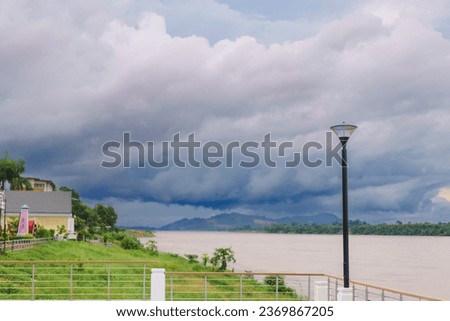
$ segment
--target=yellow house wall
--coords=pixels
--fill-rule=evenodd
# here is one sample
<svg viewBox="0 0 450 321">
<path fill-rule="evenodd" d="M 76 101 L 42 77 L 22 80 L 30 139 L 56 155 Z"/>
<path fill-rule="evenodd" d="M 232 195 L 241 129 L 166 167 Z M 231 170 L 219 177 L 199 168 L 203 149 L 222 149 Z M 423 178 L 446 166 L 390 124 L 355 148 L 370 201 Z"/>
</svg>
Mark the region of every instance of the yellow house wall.
<svg viewBox="0 0 450 321">
<path fill-rule="evenodd" d="M 52 229 L 57 230 L 57 226 L 62 226 L 63 224 L 67 230 L 68 217 L 66 216 L 36 216 L 30 215 L 28 220 L 34 220 L 35 222 L 38 226 L 42 226 L 46 229 Z M 7 223 L 11 219 L 13 218 L 11 217 L 7 217 Z"/>
</svg>

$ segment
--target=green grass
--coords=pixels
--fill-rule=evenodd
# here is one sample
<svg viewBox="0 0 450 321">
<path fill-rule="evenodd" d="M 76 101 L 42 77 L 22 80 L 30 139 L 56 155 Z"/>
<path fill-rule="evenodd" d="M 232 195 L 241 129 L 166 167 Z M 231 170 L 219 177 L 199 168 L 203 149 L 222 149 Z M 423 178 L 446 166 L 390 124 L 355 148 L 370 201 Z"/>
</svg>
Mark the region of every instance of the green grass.
<svg viewBox="0 0 450 321">
<path fill-rule="evenodd" d="M 210 269 L 197 263 L 190 263 L 185 259 L 176 255 L 165 253 L 153 255 L 144 250 L 125 250 L 116 245 L 108 246 L 83 242 L 50 242 L 28 250 L 10 253 L 0 257 L 0 300 L 20 299 L 24 300 L 35 299 L 56 299 L 60 300 L 75 299 L 122 299 L 135 300 L 150 299 L 151 268 L 166 268 L 167 300 L 205 300 L 205 284 L 208 300 L 275 300 L 274 289 L 251 278 L 232 275 L 208 275 L 205 280 L 205 275 L 171 275 L 170 272 L 210 272 Z M 2 263 L 2 261 L 86 261 L 82 263 L 58 264 L 34 264 L 17 263 Z M 295 294 L 287 293 L 279 293 L 278 300 L 299 300 Z M 103 263 L 98 265 L 88 261 L 120 261 L 120 264 Z M 131 264 L 130 261 L 144 261 L 148 263 Z"/>
</svg>

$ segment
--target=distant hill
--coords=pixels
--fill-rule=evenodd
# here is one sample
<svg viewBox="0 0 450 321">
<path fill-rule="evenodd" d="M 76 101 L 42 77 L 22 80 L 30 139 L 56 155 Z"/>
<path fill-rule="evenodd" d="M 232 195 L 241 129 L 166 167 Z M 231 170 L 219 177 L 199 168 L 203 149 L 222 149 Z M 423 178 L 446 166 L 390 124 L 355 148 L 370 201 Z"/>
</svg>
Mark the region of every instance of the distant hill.
<svg viewBox="0 0 450 321">
<path fill-rule="evenodd" d="M 335 222 L 340 222 L 340 219 L 336 216 L 332 214 L 320 214 L 305 216 L 296 216 L 284 217 L 279 219 L 275 219 L 257 215 L 246 215 L 238 213 L 223 213 L 207 218 L 197 218 L 189 219 L 185 218 L 174 222 L 159 228 L 159 230 L 172 231 L 192 230 L 195 231 L 219 231 L 242 230 L 258 230 L 270 225 L 275 224 L 315 224 L 320 225 L 327 224 L 331 224 Z"/>
</svg>

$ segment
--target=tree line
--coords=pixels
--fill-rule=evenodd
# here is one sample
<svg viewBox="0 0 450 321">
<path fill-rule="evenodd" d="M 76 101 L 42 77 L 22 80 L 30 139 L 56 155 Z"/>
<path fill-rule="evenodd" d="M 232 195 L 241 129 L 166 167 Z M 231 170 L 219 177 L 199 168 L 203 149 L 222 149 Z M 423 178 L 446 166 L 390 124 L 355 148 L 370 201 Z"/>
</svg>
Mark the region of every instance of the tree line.
<svg viewBox="0 0 450 321">
<path fill-rule="evenodd" d="M 388 235 L 411 236 L 450 236 L 450 223 L 409 223 L 411 222 L 405 223 L 398 221 L 394 224 L 370 224 L 366 222 L 358 220 L 349 220 L 349 233 L 356 235 Z M 291 223 L 293 224 L 274 224 L 263 228 L 263 231 L 269 233 L 305 234 L 342 234 L 342 224 L 337 222 L 330 225 L 321 225 L 311 224 L 313 225 Z"/>
</svg>

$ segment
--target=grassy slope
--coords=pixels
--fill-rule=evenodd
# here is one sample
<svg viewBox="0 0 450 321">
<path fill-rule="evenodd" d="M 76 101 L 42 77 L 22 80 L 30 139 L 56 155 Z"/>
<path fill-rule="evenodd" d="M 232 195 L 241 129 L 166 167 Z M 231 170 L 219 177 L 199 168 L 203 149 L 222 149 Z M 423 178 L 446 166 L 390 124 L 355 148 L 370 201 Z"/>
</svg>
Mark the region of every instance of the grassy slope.
<svg viewBox="0 0 450 321">
<path fill-rule="evenodd" d="M 33 297 L 37 299 L 141 299 L 149 296 L 150 268 L 164 268 L 168 271 L 180 272 L 211 271 L 200 264 L 193 264 L 182 258 L 165 252 L 154 257 L 144 250 L 125 250 L 117 246 L 107 247 L 100 244 L 91 244 L 83 242 L 51 242 L 37 247 L 33 249 L 10 253 L 5 256 L 0 256 L 0 299 L 29 299 Z M 166 297 L 180 300 L 195 299 L 204 300 L 204 276 L 172 276 L 172 280 L 168 274 L 167 284 L 173 283 L 174 292 L 170 293 L 168 285 Z M 208 277 L 208 298 L 219 300 L 235 300 L 239 298 L 239 277 L 231 276 Z M 34 295 L 31 282 L 32 266 L 19 264 L 9 265 L 1 264 L 1 261 L 11 261 L 9 260 L 32 261 L 52 260 L 69 261 L 124 261 L 119 265 L 75 264 L 55 265 L 35 265 Z M 275 298 L 273 289 L 259 283 L 252 279 L 246 278 L 242 281 L 244 285 L 244 299 L 251 300 L 261 299 L 270 300 Z M 125 264 L 128 261 L 139 261 L 154 262 L 146 265 L 145 280 L 146 288 L 144 293 L 143 289 L 144 269 L 142 264 L 136 265 Z M 294 299 L 297 297 L 287 294 L 280 294 L 279 299 Z M 72 291 L 70 291 L 70 276 L 72 272 Z"/>
<path fill-rule="evenodd" d="M 43 244 L 33 249 L 9 253 L 5 256 L 0 256 L 0 261 L 9 260 L 36 260 L 44 260 L 79 261 L 150 261 L 155 262 L 153 267 L 166 268 L 169 272 L 180 269 L 190 271 L 193 267 L 185 260 L 166 253 L 162 253 L 157 256 L 151 256 L 148 252 L 140 250 L 125 250 L 117 246 L 108 247 L 101 244 L 92 244 L 84 242 L 50 242 L 52 243 Z"/>
</svg>

